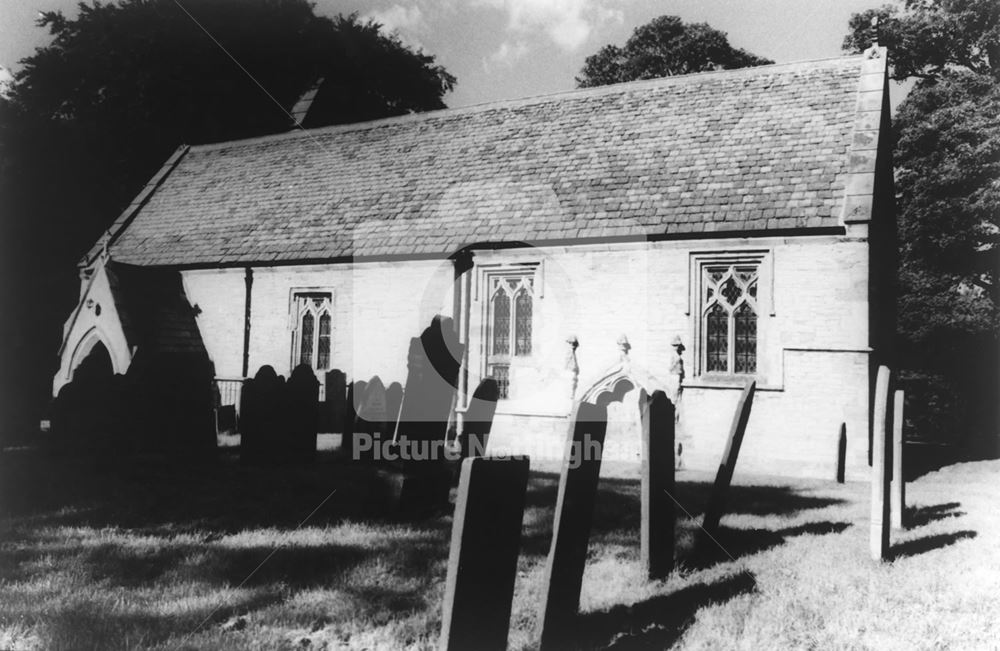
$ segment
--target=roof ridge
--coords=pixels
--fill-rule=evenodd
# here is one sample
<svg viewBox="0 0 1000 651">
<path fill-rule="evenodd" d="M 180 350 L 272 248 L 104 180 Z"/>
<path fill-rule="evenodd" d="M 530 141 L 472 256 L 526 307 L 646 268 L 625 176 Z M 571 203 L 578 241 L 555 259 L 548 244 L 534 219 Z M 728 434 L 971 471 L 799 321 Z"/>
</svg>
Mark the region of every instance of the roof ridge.
<svg viewBox="0 0 1000 651">
<path fill-rule="evenodd" d="M 412 113 L 363 121 L 312 128 L 300 128 L 285 132 L 242 139 L 193 145 L 189 148 L 194 152 L 211 151 L 238 146 L 244 146 L 296 138 L 315 138 L 323 135 L 369 129 L 389 125 L 428 120 L 439 117 L 471 114 L 504 108 L 509 109 L 534 105 L 569 97 L 585 98 L 651 87 L 675 85 L 697 79 L 722 76 L 741 77 L 751 76 L 762 71 L 780 69 L 806 69 L 817 64 L 836 62 L 844 63 L 864 59 L 864 53 L 844 56 L 763 65 L 732 69 L 716 70 L 667 76 L 651 79 L 638 80 L 585 88 L 577 88 L 549 93 L 485 102 L 459 107 Z"/>
</svg>

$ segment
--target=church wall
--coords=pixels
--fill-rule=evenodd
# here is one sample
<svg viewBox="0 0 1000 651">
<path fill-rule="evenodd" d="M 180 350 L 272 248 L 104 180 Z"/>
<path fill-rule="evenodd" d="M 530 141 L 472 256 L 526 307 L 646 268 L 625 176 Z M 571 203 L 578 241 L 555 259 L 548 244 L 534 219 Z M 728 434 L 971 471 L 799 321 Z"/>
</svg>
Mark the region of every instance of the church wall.
<svg viewBox="0 0 1000 651">
<path fill-rule="evenodd" d="M 633 363 L 666 384 L 676 335 L 687 346 L 683 356 L 687 372 L 681 407 L 685 462 L 691 467 L 709 470 L 717 468 L 743 380 L 712 381 L 699 375 L 695 337 L 700 308 L 690 301 L 698 292 L 698 276 L 692 272 L 692 261 L 700 256 L 749 250 L 763 251 L 760 314 L 758 318 L 758 391 L 741 458 L 741 468 L 761 472 L 834 478 L 840 423 L 848 423 L 848 476 L 862 477 L 866 471 L 868 394 L 867 242 L 832 236 L 802 238 L 678 241 L 538 249 L 477 255 L 477 264 L 534 257 L 544 261 L 544 295 L 535 305 L 541 323 L 535 338 L 543 353 L 526 364 L 539 367 L 512 374 L 511 400 L 499 407 L 492 441 L 498 451 L 560 454 L 566 423 L 547 411 L 545 418 L 530 418 L 541 402 L 557 406 L 568 414 L 568 382 L 553 381 L 565 366 L 567 333 L 577 335 L 581 390 L 619 359 L 618 337 L 625 333 L 632 347 L 629 355 Z M 627 460 L 638 458 L 638 433 L 633 426 L 625 442 L 608 439 L 607 456 Z M 612 419 L 636 420 L 638 392 L 625 398 L 632 403 L 610 415 Z M 557 295 L 556 284 L 573 296 Z"/>
</svg>

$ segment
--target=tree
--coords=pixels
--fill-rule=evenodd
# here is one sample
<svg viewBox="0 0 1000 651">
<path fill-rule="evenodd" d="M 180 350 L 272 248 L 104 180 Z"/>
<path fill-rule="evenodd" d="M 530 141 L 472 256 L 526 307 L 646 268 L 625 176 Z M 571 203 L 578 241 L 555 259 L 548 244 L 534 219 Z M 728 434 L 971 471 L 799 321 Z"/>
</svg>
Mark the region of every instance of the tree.
<svg viewBox="0 0 1000 651">
<path fill-rule="evenodd" d="M 902 11 L 891 5 L 852 16 L 844 49 L 859 52 L 871 42 L 871 20 L 878 16 L 878 41 L 888 47 L 892 76 L 900 80 L 913 77 L 918 80 L 893 119 L 897 142 L 894 154 L 899 250 L 897 328 L 901 369 L 926 394 L 914 404 L 943 404 L 947 406 L 919 415 L 925 427 L 960 443 L 965 431 L 975 444 L 989 438 L 996 444 L 1000 314 L 1000 185 L 1000 16 L 1000 5 L 993 0 L 907 0 Z"/>
<path fill-rule="evenodd" d="M 586 59 L 580 77 L 575 78 L 579 87 L 591 87 L 629 81 L 723 69 L 730 69 L 769 64 L 774 62 L 730 45 L 725 33 L 715 29 L 704 23 L 685 24 L 678 16 L 661 16 L 635 29 L 623 48 L 608 44 Z"/>
<path fill-rule="evenodd" d="M 444 107 L 443 97 L 456 82 L 430 55 L 410 50 L 395 37 L 383 34 L 378 24 L 351 16 L 332 19 L 316 16 L 308 0 L 122 0 L 113 4 L 80 4 L 78 17 L 70 19 L 58 12 L 44 13 L 37 24 L 50 32 L 52 40 L 23 61 L 7 98 L 0 97 L 0 224 L 5 315 L 2 324 L 4 341 L 21 343 L 5 350 L 0 370 L 11 374 L 0 386 L 24 389 L 25 400 L 4 399 L 4 405 L 32 405 L 21 424 L 35 422 L 56 362 L 60 325 L 75 301 L 75 263 L 180 143 L 197 144 L 286 131 L 294 127 L 288 113 L 298 98 L 320 78 L 325 80 L 309 114 L 307 126 L 352 122 Z"/>
</svg>

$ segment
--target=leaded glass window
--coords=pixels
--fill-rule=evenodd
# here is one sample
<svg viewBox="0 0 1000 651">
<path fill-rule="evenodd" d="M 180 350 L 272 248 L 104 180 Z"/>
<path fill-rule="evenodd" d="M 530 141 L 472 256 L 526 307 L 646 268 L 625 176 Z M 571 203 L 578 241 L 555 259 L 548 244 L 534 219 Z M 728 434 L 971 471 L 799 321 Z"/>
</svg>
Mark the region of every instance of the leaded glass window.
<svg viewBox="0 0 1000 651">
<path fill-rule="evenodd" d="M 534 278 L 533 273 L 494 273 L 487 276 L 490 294 L 488 309 L 487 373 L 497 380 L 501 398 L 508 398 L 510 385 L 510 366 L 514 358 L 531 356 L 533 347 L 533 324 Z"/>
<path fill-rule="evenodd" d="M 333 331 L 331 297 L 330 293 L 313 293 L 298 293 L 294 295 L 295 315 L 296 319 L 293 336 L 293 349 L 296 353 L 293 359 L 295 364 L 306 364 L 316 370 L 328 370 L 331 366 L 332 340 Z"/>
<path fill-rule="evenodd" d="M 709 373 L 754 374 L 757 370 L 757 335 L 758 305 L 757 301 L 759 278 L 757 265 L 708 265 L 703 267 L 702 342 L 702 357 L 705 371 Z"/>
</svg>

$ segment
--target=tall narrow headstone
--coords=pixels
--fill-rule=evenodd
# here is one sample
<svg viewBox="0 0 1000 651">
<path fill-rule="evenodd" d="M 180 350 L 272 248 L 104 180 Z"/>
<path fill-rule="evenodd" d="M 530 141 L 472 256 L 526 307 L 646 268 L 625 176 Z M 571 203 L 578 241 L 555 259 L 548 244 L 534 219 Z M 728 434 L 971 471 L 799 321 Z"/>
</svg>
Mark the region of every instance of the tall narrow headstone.
<svg viewBox="0 0 1000 651">
<path fill-rule="evenodd" d="M 528 458 L 499 459 L 476 457 L 463 461 L 456 503 L 446 581 L 440 642 L 441 651 L 476 649 L 499 651 L 506 649 L 517 565 L 529 467 Z"/>
<path fill-rule="evenodd" d="M 319 383 L 311 367 L 306 364 L 299 364 L 292 372 L 285 386 L 287 394 L 286 405 L 286 413 L 287 441 L 284 445 L 286 456 L 295 461 L 308 462 L 315 460 L 317 444 L 319 406 Z"/>
<path fill-rule="evenodd" d="M 837 467 L 836 478 L 837 482 L 842 484 L 845 482 L 846 466 L 846 448 L 847 444 L 846 423 L 841 423 L 838 440 Z"/>
<path fill-rule="evenodd" d="M 492 378 L 485 378 L 480 383 L 474 393 L 465 417 L 463 431 L 460 438 L 461 456 L 484 456 L 496 409 L 499 396 L 499 389 L 496 380 Z"/>
<path fill-rule="evenodd" d="M 888 405 L 890 386 L 890 370 L 884 366 L 880 366 L 877 375 L 873 416 L 873 428 L 871 498 L 870 549 L 872 560 L 880 561 L 888 559 L 890 538 L 890 505 L 888 497 L 890 478 L 890 469 L 886 458 L 891 453 L 889 436 L 887 436 Z"/>
<path fill-rule="evenodd" d="M 540 650 L 573 647 L 574 620 L 577 614 L 601 465 L 601 453 L 607 428 L 607 410 L 605 406 L 581 401 L 575 407 L 567 437 L 567 447 L 559 485 L 552 540 L 547 562 L 543 587 L 543 602 L 539 617 Z"/>
<path fill-rule="evenodd" d="M 744 389 L 738 401 L 731 426 L 726 448 L 724 452 L 705 514 L 702 529 L 705 533 L 712 534 L 717 529 L 724 511 L 726 499 L 750 415 L 755 392 L 756 382 L 750 382 Z"/>
<path fill-rule="evenodd" d="M 663 391 L 654 391 L 648 399 L 643 391 L 641 399 L 642 425 L 641 496 L 641 518 L 640 539 L 641 559 L 648 578 L 654 580 L 665 578 L 673 569 L 674 552 L 675 503 L 673 497 L 675 485 L 674 448 L 674 407 Z"/>
<path fill-rule="evenodd" d="M 369 380 L 361 397 L 357 418 L 354 425 L 356 452 L 361 458 L 369 460 L 377 458 L 376 451 L 381 449 L 387 417 L 387 408 L 385 388 L 380 378 L 376 375 Z M 370 438 L 365 445 L 360 445 L 357 439 L 362 436 Z"/>
<path fill-rule="evenodd" d="M 326 372 L 325 385 L 325 406 L 327 415 L 326 422 L 329 426 L 331 431 L 343 433 L 343 426 L 345 418 L 347 390 L 345 373 L 337 368 Z"/>
<path fill-rule="evenodd" d="M 891 492 L 891 502 L 890 509 L 891 513 L 892 527 L 896 529 L 902 529 L 906 526 L 904 522 L 905 498 L 905 479 L 903 473 L 903 432 L 904 410 L 904 393 L 901 389 L 893 392 L 893 442 Z"/>
</svg>

